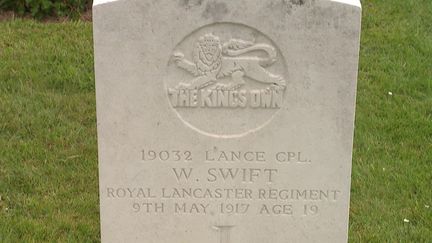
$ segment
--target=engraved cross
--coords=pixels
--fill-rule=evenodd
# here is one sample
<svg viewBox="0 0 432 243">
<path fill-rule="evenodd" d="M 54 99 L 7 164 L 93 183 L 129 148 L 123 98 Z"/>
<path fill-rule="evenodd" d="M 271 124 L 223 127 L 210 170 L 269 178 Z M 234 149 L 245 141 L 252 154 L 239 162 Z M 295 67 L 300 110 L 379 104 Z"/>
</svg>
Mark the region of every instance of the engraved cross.
<svg viewBox="0 0 432 243">
<path fill-rule="evenodd" d="M 231 229 L 235 226 L 225 225 L 221 225 L 219 226 L 215 226 L 215 227 L 219 232 L 219 243 L 230 243 L 230 235 Z"/>
</svg>

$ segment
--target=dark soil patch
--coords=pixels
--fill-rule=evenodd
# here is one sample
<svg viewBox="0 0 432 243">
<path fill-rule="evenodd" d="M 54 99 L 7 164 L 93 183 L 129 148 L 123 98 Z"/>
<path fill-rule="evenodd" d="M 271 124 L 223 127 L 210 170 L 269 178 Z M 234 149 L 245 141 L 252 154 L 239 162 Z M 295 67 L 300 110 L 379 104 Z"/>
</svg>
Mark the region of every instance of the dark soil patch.
<svg viewBox="0 0 432 243">
<path fill-rule="evenodd" d="M 12 11 L 0 11 L 0 21 L 5 21 L 13 19 L 17 17 L 16 14 Z"/>
<path fill-rule="evenodd" d="M 26 15 L 22 16 L 17 14 L 12 11 L 1 11 L 0 9 L 0 21 L 7 21 L 12 20 L 17 18 L 26 19 L 35 19 L 30 16 L 31 15 Z M 67 17 L 47 17 L 40 20 L 39 21 L 44 23 L 48 23 L 65 22 L 73 20 Z M 92 12 L 91 8 L 86 11 L 82 13 L 79 19 L 82 21 L 87 22 L 91 22 L 92 20 Z"/>
</svg>

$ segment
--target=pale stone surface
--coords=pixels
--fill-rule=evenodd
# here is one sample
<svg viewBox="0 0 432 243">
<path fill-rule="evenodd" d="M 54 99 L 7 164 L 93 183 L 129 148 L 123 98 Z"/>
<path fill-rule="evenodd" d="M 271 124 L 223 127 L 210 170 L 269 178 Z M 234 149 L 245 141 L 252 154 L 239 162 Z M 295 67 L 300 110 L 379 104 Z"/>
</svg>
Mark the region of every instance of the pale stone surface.
<svg viewBox="0 0 432 243">
<path fill-rule="evenodd" d="M 122 0 L 116 1 L 100 0 L 94 2 L 94 30 L 100 179 L 101 225 L 102 242 L 191 243 L 259 243 L 313 242 L 347 242 L 351 162 L 361 11 L 358 0 L 216 0 Z"/>
</svg>

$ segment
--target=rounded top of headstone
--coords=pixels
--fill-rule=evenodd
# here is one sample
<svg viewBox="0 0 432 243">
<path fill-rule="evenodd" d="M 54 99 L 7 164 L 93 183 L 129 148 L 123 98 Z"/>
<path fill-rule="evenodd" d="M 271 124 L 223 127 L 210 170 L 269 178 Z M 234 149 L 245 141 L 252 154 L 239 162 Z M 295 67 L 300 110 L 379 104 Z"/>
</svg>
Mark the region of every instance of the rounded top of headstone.
<svg viewBox="0 0 432 243">
<path fill-rule="evenodd" d="M 351 5 L 361 8 L 361 5 L 360 0 L 332 0 L 330 1 L 337 2 L 338 2 Z"/>
<path fill-rule="evenodd" d="M 119 0 L 94 0 L 93 2 L 93 6 L 94 6 L 106 3 L 118 1 Z"/>
<path fill-rule="evenodd" d="M 338 2 L 355 6 L 361 8 L 361 5 L 360 0 L 331 0 L 329 1 Z M 94 6 L 111 2 L 119 1 L 117 0 L 94 0 L 93 2 L 93 6 Z"/>
</svg>

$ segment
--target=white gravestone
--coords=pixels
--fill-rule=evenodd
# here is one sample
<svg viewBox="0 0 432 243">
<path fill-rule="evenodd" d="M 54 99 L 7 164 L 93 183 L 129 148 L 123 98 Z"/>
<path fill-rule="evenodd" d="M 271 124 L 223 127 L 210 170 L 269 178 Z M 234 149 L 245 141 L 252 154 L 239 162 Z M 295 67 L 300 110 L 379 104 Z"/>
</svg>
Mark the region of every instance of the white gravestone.
<svg viewBox="0 0 432 243">
<path fill-rule="evenodd" d="M 356 0 L 122 0 L 115 1 L 96 0 L 94 4 L 94 30 L 100 181 L 101 230 L 102 242 L 190 243 L 275 243 L 298 242 L 347 242 L 352 148 L 361 15 L 360 1 Z"/>
</svg>

